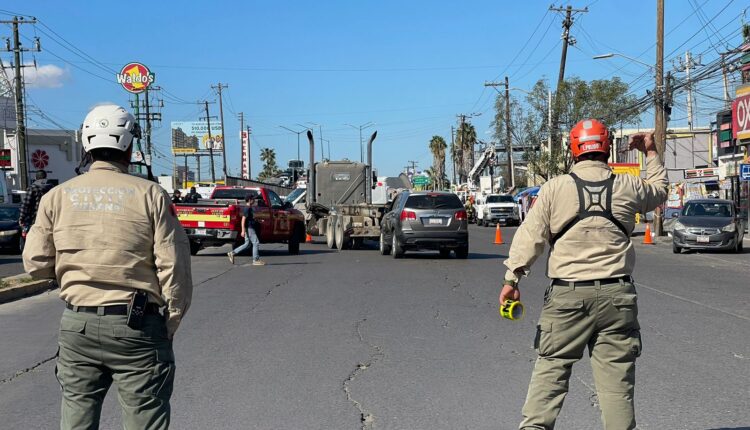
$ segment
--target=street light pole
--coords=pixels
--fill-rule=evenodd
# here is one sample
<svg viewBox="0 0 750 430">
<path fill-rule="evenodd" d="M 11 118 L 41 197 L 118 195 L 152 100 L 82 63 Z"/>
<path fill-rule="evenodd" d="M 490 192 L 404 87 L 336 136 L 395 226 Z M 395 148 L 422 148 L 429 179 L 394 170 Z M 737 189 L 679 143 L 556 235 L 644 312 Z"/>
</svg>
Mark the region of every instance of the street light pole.
<svg viewBox="0 0 750 430">
<path fill-rule="evenodd" d="M 357 126 L 350 124 L 343 124 L 359 130 L 360 155 L 360 161 L 364 163 L 364 148 L 362 136 L 362 132 L 365 128 L 366 129 L 375 125 L 375 123 L 370 122 Z"/>
<path fill-rule="evenodd" d="M 287 127 L 280 125 L 278 126 L 297 135 L 297 160 L 301 160 L 300 155 L 300 134 L 304 133 L 306 132 L 308 128 L 306 126 L 304 130 L 298 132 Z"/>
</svg>

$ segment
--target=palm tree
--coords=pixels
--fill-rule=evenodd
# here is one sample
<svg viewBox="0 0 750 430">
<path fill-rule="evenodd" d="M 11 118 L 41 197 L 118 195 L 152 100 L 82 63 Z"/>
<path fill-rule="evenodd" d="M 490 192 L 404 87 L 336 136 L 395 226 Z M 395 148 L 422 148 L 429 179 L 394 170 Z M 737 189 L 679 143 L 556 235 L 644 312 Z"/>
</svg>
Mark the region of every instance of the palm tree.
<svg viewBox="0 0 750 430">
<path fill-rule="evenodd" d="M 440 136 L 435 135 L 432 138 L 429 145 L 430 150 L 433 156 L 433 165 L 434 175 L 430 176 L 434 178 L 434 185 L 435 189 L 444 189 L 443 178 L 445 175 L 445 162 L 447 145 L 444 139 Z"/>
<path fill-rule="evenodd" d="M 262 180 L 275 176 L 279 171 L 278 167 L 276 163 L 276 157 L 275 150 L 270 148 L 262 148 L 260 152 L 260 157 L 264 164 L 261 172 L 257 177 Z"/>
</svg>

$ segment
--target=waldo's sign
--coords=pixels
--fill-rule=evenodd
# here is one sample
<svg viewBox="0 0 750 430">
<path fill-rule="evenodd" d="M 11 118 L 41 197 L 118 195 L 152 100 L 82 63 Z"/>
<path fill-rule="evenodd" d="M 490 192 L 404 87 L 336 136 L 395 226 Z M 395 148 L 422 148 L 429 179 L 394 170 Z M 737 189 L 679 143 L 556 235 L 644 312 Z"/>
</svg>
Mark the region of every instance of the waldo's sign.
<svg viewBox="0 0 750 430">
<path fill-rule="evenodd" d="M 140 63 L 133 62 L 124 66 L 121 71 L 116 77 L 119 84 L 121 84 L 126 91 L 137 94 L 144 91 L 155 81 L 155 77 L 146 66 Z"/>
</svg>

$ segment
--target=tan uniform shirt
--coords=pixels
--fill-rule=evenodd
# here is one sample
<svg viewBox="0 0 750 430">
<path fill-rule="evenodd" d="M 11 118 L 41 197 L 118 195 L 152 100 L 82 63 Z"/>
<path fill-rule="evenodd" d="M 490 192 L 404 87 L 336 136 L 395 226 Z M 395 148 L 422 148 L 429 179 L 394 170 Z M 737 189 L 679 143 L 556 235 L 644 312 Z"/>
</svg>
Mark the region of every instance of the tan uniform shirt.
<svg viewBox="0 0 750 430">
<path fill-rule="evenodd" d="M 135 288 L 149 292 L 149 300 L 161 306 L 166 305 L 169 313 L 168 327 L 173 334 L 189 307 L 193 288 L 188 238 L 173 212 L 169 195 L 157 184 L 125 173 L 123 165 L 99 161 L 94 163 L 89 171 L 54 188 L 42 198 L 35 223 L 29 232 L 23 254 L 24 268 L 34 278 L 57 279 L 60 285 L 60 297 L 71 304 L 81 306 L 102 306 L 128 303 Z"/>
<path fill-rule="evenodd" d="M 596 216 L 583 219 L 563 235 L 550 250 L 547 267 L 548 277 L 568 281 L 594 280 L 631 275 L 635 262 L 635 252 L 629 237 L 635 226 L 635 214 L 652 211 L 666 200 L 668 183 L 666 171 L 657 156 L 646 158 L 646 180 L 627 174 L 617 175 L 613 186 L 612 211 L 615 218 L 622 223 L 628 232 L 628 237 L 615 225 L 604 217 Z M 515 234 L 508 257 L 504 263 L 508 270 L 504 278 L 511 280 L 518 280 L 517 274 L 522 273 L 528 274 L 531 266 L 544 249 L 547 242 L 577 215 L 579 208 L 577 188 L 572 177 L 567 174 L 551 179 L 540 188 L 536 202 L 524 222 Z M 612 171 L 606 163 L 586 160 L 576 163 L 571 171 L 585 181 L 604 181 Z"/>
</svg>

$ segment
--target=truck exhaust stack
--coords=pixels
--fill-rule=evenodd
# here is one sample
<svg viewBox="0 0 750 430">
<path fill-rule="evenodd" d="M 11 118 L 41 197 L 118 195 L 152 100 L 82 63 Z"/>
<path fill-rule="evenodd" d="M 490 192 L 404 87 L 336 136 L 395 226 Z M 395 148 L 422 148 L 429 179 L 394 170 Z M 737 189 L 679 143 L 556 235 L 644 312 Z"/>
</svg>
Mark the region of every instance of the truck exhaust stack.
<svg viewBox="0 0 750 430">
<path fill-rule="evenodd" d="M 314 203 L 316 201 L 315 178 L 315 170 L 314 151 L 315 147 L 313 135 L 310 129 L 307 132 L 307 136 L 309 143 L 309 153 L 310 157 L 308 169 L 309 169 L 307 190 L 308 194 L 307 198 L 308 204 Z"/>
</svg>

